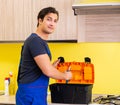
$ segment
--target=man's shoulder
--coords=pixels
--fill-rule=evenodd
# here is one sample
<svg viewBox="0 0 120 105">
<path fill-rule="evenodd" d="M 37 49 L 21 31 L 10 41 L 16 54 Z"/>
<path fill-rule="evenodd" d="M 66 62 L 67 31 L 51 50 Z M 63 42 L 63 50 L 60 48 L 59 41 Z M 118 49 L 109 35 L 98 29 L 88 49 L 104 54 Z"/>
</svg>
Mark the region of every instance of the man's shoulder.
<svg viewBox="0 0 120 105">
<path fill-rule="evenodd" d="M 39 36 L 37 34 L 33 33 L 25 40 L 25 42 L 29 42 L 34 41 L 32 42 L 36 41 L 34 42 L 38 41 L 42 41 L 41 37 L 40 39 Z"/>
</svg>

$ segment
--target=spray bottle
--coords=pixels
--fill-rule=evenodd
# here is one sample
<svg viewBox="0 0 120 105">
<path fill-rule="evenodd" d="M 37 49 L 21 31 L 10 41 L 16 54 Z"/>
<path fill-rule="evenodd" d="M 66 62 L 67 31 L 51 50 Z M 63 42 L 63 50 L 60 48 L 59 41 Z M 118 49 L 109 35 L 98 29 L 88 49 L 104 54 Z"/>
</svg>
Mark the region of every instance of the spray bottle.
<svg viewBox="0 0 120 105">
<path fill-rule="evenodd" d="M 13 72 L 11 70 L 9 73 L 10 80 L 9 91 L 10 95 L 14 95 L 15 94 L 14 89 L 15 85 L 14 87 L 14 81 Z"/>
</svg>

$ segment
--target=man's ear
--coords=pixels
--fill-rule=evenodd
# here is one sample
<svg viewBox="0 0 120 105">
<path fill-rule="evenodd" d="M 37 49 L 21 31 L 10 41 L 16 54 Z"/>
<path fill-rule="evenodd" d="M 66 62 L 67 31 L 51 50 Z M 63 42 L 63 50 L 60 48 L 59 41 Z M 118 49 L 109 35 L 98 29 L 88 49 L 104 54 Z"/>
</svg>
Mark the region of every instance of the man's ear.
<svg viewBox="0 0 120 105">
<path fill-rule="evenodd" d="M 43 20 L 39 18 L 39 20 L 38 21 L 40 25 L 43 21 Z"/>
</svg>

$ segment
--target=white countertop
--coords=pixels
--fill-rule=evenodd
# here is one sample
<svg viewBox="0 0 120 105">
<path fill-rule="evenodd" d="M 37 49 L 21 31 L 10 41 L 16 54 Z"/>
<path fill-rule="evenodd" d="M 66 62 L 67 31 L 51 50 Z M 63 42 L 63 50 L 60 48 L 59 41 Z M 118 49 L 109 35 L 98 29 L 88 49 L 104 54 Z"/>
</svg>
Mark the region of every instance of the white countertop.
<svg viewBox="0 0 120 105">
<path fill-rule="evenodd" d="M 0 105 L 3 105 L 4 104 L 4 105 L 15 105 L 15 96 L 11 95 L 10 96 L 0 95 Z M 50 102 L 48 102 L 48 105 L 73 105 L 73 104 L 58 104 L 58 103 L 50 103 Z M 86 105 L 86 104 L 81 104 L 81 105 Z M 76 105 L 78 105 L 77 103 Z M 75 104 L 74 104 L 75 105 Z M 79 104 L 80 105 L 80 104 Z"/>
<path fill-rule="evenodd" d="M 1 95 L 0 98 L 0 105 L 3 104 L 9 104 L 7 105 L 11 104 L 15 105 L 15 96 L 12 95 L 10 96 Z"/>
<path fill-rule="evenodd" d="M 8 96 L 2 95 L 0 95 L 0 105 L 15 105 L 15 96 L 13 95 Z M 77 104 L 65 104 L 51 103 L 50 99 L 51 100 L 50 96 L 49 94 L 47 99 L 48 101 L 48 105 L 79 105 Z M 87 105 L 85 104 L 78 104 L 81 105 Z M 96 96 L 98 96 L 97 94 Z M 94 96 L 95 98 L 95 95 Z"/>
</svg>

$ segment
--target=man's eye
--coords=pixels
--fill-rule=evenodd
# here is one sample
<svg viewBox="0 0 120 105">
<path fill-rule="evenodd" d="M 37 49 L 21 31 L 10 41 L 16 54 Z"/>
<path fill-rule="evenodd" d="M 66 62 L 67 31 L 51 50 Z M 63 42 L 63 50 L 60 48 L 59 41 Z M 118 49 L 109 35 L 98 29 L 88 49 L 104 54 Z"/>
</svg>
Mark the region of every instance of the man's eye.
<svg viewBox="0 0 120 105">
<path fill-rule="evenodd" d="M 57 20 L 54 20 L 55 23 L 57 23 Z"/>
<path fill-rule="evenodd" d="M 51 21 L 51 19 L 49 18 L 46 19 L 49 21 Z"/>
</svg>

